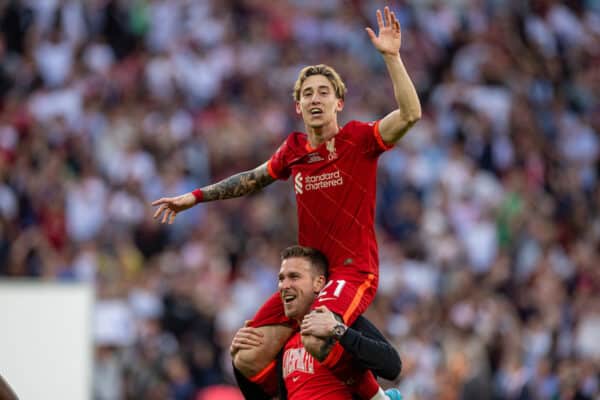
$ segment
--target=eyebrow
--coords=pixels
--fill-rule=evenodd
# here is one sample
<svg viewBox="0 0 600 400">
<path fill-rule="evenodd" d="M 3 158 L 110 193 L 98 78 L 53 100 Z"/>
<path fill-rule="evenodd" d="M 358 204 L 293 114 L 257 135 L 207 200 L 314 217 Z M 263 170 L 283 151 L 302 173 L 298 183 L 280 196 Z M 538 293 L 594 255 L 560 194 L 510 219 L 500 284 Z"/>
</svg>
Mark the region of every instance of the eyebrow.
<svg viewBox="0 0 600 400">
<path fill-rule="evenodd" d="M 278 276 L 279 279 L 282 279 L 286 277 L 296 277 L 301 275 L 301 273 L 297 271 L 292 271 L 284 274 L 285 273 L 280 273 Z"/>
<path fill-rule="evenodd" d="M 317 87 L 317 90 L 326 89 L 326 90 L 330 90 L 330 87 L 327 85 L 321 85 Z M 310 86 L 305 88 L 302 90 L 303 93 L 309 90 L 312 90 L 313 88 L 314 87 Z"/>
</svg>

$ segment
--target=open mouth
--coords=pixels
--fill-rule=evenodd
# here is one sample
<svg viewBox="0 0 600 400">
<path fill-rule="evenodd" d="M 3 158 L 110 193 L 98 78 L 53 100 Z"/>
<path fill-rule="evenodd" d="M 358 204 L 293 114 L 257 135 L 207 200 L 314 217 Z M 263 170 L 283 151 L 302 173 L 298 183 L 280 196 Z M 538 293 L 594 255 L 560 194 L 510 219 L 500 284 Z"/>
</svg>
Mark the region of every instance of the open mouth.
<svg viewBox="0 0 600 400">
<path fill-rule="evenodd" d="M 314 116 L 319 115 L 320 115 L 324 112 L 320 109 L 316 108 L 314 108 L 310 109 L 311 116 L 312 115 Z"/>
<path fill-rule="evenodd" d="M 295 300 L 296 299 L 296 295 L 291 294 L 287 294 L 283 296 L 282 297 L 283 301 L 285 304 L 289 304 Z"/>
</svg>

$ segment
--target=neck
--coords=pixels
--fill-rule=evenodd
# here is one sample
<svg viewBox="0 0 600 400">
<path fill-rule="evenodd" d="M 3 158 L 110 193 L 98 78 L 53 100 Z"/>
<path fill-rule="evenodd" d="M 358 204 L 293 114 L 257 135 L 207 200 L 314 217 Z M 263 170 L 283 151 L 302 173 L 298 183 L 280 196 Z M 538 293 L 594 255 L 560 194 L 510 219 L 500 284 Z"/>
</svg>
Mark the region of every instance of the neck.
<svg viewBox="0 0 600 400">
<path fill-rule="evenodd" d="M 337 134 L 339 130 L 339 125 L 338 127 L 337 120 L 331 123 L 317 128 L 312 128 L 306 125 L 305 127 L 311 147 L 316 148 L 321 144 L 327 141 Z"/>
<path fill-rule="evenodd" d="M 311 310 L 310 309 L 310 305 L 309 305 L 306 311 L 301 315 L 296 316 L 295 318 L 290 318 L 293 319 L 298 323 L 298 326 L 300 326 L 305 316 L 309 314 Z M 311 303 L 312 305 L 312 302 Z"/>
</svg>

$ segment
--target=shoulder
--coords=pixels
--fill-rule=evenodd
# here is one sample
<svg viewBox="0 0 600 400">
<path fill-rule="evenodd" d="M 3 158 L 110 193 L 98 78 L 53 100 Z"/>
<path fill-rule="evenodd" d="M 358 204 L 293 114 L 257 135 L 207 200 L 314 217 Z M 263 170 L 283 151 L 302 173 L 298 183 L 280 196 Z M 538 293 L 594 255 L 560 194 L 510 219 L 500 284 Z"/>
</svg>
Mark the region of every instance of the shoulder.
<svg viewBox="0 0 600 400">
<path fill-rule="evenodd" d="M 372 132 L 375 128 L 377 121 L 367 122 L 360 121 L 356 120 L 351 120 L 343 126 L 342 131 L 349 134 L 359 134 L 367 132 Z"/>
<path fill-rule="evenodd" d="M 277 149 L 274 154 L 279 157 L 286 156 L 290 154 L 294 155 L 300 151 L 305 147 L 307 141 L 305 133 L 299 132 L 291 132 L 280 145 Z"/>
<path fill-rule="evenodd" d="M 356 330 L 359 331 L 369 337 L 382 337 L 381 333 L 373 323 L 369 321 L 366 317 L 360 315 L 355 322 L 351 327 Z"/>
<path fill-rule="evenodd" d="M 304 148 L 307 142 L 307 136 L 305 133 L 299 132 L 291 132 L 287 137 L 285 141 L 286 146 L 290 148 L 290 149 L 299 148 Z"/>
</svg>

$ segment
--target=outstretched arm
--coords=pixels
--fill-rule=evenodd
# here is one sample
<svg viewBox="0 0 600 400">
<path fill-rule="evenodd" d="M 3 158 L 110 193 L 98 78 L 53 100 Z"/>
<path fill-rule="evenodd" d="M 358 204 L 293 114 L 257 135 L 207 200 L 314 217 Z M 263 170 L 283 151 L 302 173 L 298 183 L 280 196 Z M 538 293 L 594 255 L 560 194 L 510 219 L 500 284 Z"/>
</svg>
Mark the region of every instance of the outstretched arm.
<svg viewBox="0 0 600 400">
<path fill-rule="evenodd" d="M 401 45 L 401 31 L 399 22 L 393 12 L 392 13 L 386 5 L 383 17 L 381 11 L 377 9 L 377 19 L 379 32 L 378 36 L 370 27 L 365 28 L 373 44 L 382 55 L 393 84 L 395 98 L 399 108 L 386 116 L 379 122 L 379 132 L 384 142 L 390 145 L 395 144 L 421 117 L 421 105 L 414 86 L 406 70 L 399 53 Z"/>
<path fill-rule="evenodd" d="M 200 202 L 204 202 L 234 198 L 239 197 L 256 192 L 275 181 L 268 172 L 267 161 L 255 169 L 236 174 L 216 183 L 176 197 L 166 197 L 152 202 L 152 206 L 159 206 L 154 215 L 154 219 L 160 219 L 162 223 L 167 223 L 171 224 L 178 213 L 188 209 Z"/>
</svg>

